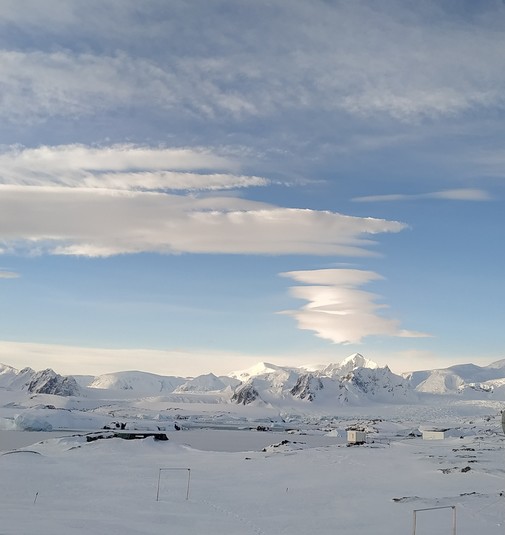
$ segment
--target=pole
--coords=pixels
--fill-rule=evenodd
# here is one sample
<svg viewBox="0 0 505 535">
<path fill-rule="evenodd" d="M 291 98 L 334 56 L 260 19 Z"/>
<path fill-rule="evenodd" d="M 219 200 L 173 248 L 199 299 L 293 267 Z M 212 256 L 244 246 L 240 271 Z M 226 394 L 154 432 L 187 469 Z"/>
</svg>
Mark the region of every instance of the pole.
<svg viewBox="0 0 505 535">
<path fill-rule="evenodd" d="M 159 469 L 158 481 L 157 488 L 157 492 L 156 501 L 159 501 L 159 497 L 160 483 L 161 473 L 161 469 Z"/>
<path fill-rule="evenodd" d="M 189 467 L 188 469 L 188 477 L 187 488 L 186 501 L 189 500 L 190 486 L 191 469 Z"/>
</svg>

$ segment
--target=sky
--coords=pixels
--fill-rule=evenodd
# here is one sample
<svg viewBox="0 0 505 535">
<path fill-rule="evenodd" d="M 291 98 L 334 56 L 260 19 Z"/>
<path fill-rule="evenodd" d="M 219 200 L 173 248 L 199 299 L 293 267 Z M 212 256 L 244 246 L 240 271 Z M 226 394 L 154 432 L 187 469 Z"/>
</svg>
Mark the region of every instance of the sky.
<svg viewBox="0 0 505 535">
<path fill-rule="evenodd" d="M 497 0 L 375 1 L 231 0 L 73 0 L 3 0 L 0 7 L 0 361 L 15 367 L 54 368 L 61 373 L 94 374 L 133 369 L 169 375 L 231 372 L 263 361 L 296 366 L 340 361 L 356 351 L 398 373 L 468 362 L 484 365 L 505 357 L 504 211 L 505 151 L 505 3 Z"/>
</svg>

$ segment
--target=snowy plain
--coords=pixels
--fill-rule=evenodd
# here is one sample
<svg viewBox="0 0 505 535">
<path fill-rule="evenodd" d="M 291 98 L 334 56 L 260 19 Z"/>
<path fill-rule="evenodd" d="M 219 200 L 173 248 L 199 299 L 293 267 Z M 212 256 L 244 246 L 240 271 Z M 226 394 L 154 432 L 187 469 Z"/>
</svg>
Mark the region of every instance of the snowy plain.
<svg viewBox="0 0 505 535">
<path fill-rule="evenodd" d="M 370 533 L 376 535 L 411 533 L 413 510 L 438 506 L 456 506 L 458 534 L 482 532 L 491 535 L 503 533 L 505 526 L 505 475 L 504 442 L 496 406 L 463 403 L 442 408 L 426 406 L 425 414 L 430 415 L 430 425 L 451 426 L 453 435 L 442 441 L 424 441 L 413 433 L 423 422 L 423 407 L 378 407 L 365 418 L 347 414 L 320 425 L 296 422 L 299 432 L 286 434 L 269 431 L 217 429 L 213 431 L 191 429 L 168 432 L 170 441 L 106 439 L 89 442 L 82 436 L 52 438 L 0 455 L 0 502 L 2 506 L 1 534 L 101 533 L 242 534 Z M 438 510 L 419 514 L 417 534 L 452 534 L 452 510 Z M 369 432 L 369 444 L 347 447 L 344 429 L 354 424 L 363 425 Z M 183 470 L 161 471 L 159 501 L 156 501 L 159 468 L 191 469 L 190 494 L 187 500 L 187 472 Z M 209 431 L 212 435 L 213 452 L 202 446 Z M 312 441 L 327 434 L 330 443 L 325 445 Z M 241 451 L 227 451 L 229 443 L 237 445 L 238 437 Z M 265 448 L 255 442 L 257 437 L 271 444 Z"/>
<path fill-rule="evenodd" d="M 418 512 L 416 535 L 451 535 L 455 510 L 458 534 L 502 534 L 505 530 L 505 437 L 500 423 L 504 401 L 479 388 L 480 399 L 469 399 L 466 395 L 422 393 L 415 401 L 390 403 L 331 404 L 325 396 L 320 404 L 301 399 L 282 399 L 277 406 L 256 401 L 250 404 L 231 403 L 230 391 L 190 392 L 179 384 L 173 392 L 148 395 L 131 390 L 92 388 L 79 397 L 28 392 L 24 389 L 0 387 L 0 534 L 181 534 L 292 535 L 348 533 L 384 535 L 413 533 L 413 510 L 437 507 L 449 508 Z M 125 421 L 131 429 L 165 429 L 169 441 L 146 439 L 128 440 L 113 437 L 114 425 Z M 366 431 L 366 444 L 347 446 L 346 433 L 349 428 Z M 434 428 L 447 430 L 445 440 L 422 440 L 421 431 Z M 105 438 L 88 442 L 87 434 L 98 432 Z"/>
</svg>

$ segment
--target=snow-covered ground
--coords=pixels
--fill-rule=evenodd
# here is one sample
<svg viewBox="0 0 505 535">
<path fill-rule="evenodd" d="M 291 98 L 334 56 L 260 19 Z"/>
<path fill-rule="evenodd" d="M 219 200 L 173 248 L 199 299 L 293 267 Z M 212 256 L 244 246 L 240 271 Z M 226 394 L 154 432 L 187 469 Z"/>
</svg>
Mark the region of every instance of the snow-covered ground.
<svg viewBox="0 0 505 535">
<path fill-rule="evenodd" d="M 505 370 L 502 362 L 483 368 L 469 366 L 420 372 L 402 378 L 357 355 L 343 363 L 312 371 L 263 364 L 228 378 L 209 374 L 193 379 L 156 376 L 139 372 L 122 372 L 99 378 L 65 378 L 50 370 L 39 372 L 0 367 L 0 534 L 159 534 L 286 534 L 293 535 L 347 533 L 383 535 L 412 533 L 413 510 L 440 507 L 449 508 L 418 512 L 416 535 L 452 534 L 452 514 L 456 511 L 457 533 L 497 535 L 505 532 L 505 438 L 501 425 L 501 411 L 505 406 L 500 386 Z M 139 439 L 126 440 L 112 436 L 119 430 L 163 430 L 170 440 Z M 367 444 L 347 446 L 347 429 L 366 431 Z M 423 441 L 421 431 L 430 429 L 446 429 L 445 440 Z M 234 394 L 245 387 L 249 395 L 234 400 Z M 88 433 L 105 437 L 88 442 Z"/>
<path fill-rule="evenodd" d="M 286 435 L 275 432 L 224 430 L 211 431 L 214 451 L 204 451 L 205 430 L 168 431 L 169 441 L 106 439 L 89 442 L 82 436 L 48 439 L 13 452 L 0 454 L 0 502 L 3 506 L 0 533 L 11 534 L 97 533 L 158 534 L 245 534 L 370 533 L 374 535 L 411 533 L 413 510 L 437 506 L 456 506 L 458 534 L 501 534 L 505 528 L 505 480 L 504 439 L 495 405 L 466 402 L 445 407 L 380 406 L 374 408 L 374 416 L 360 417 L 352 411 L 331 421 L 299 420 L 294 431 Z M 418 534 L 451 534 L 452 509 L 418 513 Z M 353 425 L 368 431 L 368 444 L 348 447 L 345 440 L 345 430 Z M 449 427 L 448 438 L 441 441 L 424 441 L 418 436 L 420 427 Z M 237 442 L 239 435 L 243 451 L 228 452 L 227 444 Z M 258 448 L 254 439 L 259 436 L 271 443 L 270 447 Z M 313 439 L 322 436 L 333 441 L 328 445 L 315 445 Z M 159 468 L 184 469 L 161 471 L 159 501 L 156 500 Z M 187 496 L 187 467 L 191 474 L 189 500 Z M 199 449 L 182 444 L 193 442 Z"/>
</svg>

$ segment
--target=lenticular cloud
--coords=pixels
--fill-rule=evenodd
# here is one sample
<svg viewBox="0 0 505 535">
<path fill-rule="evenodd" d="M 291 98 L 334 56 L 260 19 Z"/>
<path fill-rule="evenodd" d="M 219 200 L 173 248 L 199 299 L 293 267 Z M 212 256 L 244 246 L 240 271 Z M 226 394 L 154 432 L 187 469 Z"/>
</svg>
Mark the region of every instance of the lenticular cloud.
<svg viewBox="0 0 505 535">
<path fill-rule="evenodd" d="M 223 195 L 220 190 L 264 186 L 268 184 L 267 178 L 242 175 L 237 163 L 208 149 L 161 149 L 122 145 L 100 148 L 77 145 L 23 149 L 16 148 L 0 154 L 0 250 L 90 256 L 110 256 L 119 254 L 148 252 L 169 253 L 298 254 L 361 256 L 368 254 L 371 235 L 402 230 L 406 225 L 395 221 L 348 216 L 334 212 L 282 207 L 245 199 L 232 194 Z M 207 190 L 206 195 L 197 195 L 198 190 Z"/>
<path fill-rule="evenodd" d="M 424 337 L 428 335 L 399 328 L 399 321 L 382 316 L 378 312 L 388 306 L 377 303 L 378 295 L 360 289 L 361 286 L 370 282 L 382 279 L 380 275 L 371 271 L 348 269 L 324 269 L 320 270 L 286 272 L 281 275 L 292 279 L 301 285 L 290 288 L 292 296 L 308 302 L 301 309 L 282 312 L 292 316 L 297 320 L 299 328 L 314 331 L 318 337 L 345 344 L 361 342 L 363 338 L 370 336 Z"/>
</svg>

